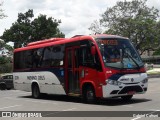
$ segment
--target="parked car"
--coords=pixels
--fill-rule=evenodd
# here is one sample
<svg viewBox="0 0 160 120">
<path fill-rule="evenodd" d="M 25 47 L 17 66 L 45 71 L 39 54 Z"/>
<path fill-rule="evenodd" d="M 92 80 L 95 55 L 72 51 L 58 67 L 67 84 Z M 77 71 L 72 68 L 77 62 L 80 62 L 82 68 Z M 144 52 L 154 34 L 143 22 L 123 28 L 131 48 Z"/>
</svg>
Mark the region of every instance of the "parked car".
<svg viewBox="0 0 160 120">
<path fill-rule="evenodd" d="M 13 88 L 13 74 L 11 73 L 5 73 L 7 74 L 2 74 L 0 80 L 0 89 L 3 90 L 7 89 L 8 90 Z"/>
</svg>

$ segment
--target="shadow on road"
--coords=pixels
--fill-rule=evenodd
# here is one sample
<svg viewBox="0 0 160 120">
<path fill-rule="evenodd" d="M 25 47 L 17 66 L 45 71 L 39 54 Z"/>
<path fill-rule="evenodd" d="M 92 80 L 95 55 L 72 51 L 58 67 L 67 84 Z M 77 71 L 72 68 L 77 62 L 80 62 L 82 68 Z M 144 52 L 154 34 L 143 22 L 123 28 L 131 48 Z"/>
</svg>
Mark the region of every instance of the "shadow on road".
<svg viewBox="0 0 160 120">
<path fill-rule="evenodd" d="M 152 101 L 151 99 L 139 98 L 133 98 L 129 101 L 125 101 L 120 98 L 109 98 L 107 99 L 98 99 L 96 103 L 93 104 L 96 105 L 101 105 L 105 106 L 103 105 L 110 106 L 116 106 L 125 105 L 129 105 L 139 103 L 147 102 Z M 44 95 L 40 100 L 58 101 L 67 102 L 79 103 L 86 104 L 80 99 L 82 98 L 76 97 L 67 96 L 61 95 Z M 19 98 L 26 98 L 35 99 L 31 97 L 33 96 L 19 96 Z"/>
<path fill-rule="evenodd" d="M 129 101 L 124 101 L 123 99 L 119 98 L 109 98 L 107 99 L 99 100 L 98 103 L 100 105 L 115 106 L 124 105 L 129 105 L 133 104 L 146 102 L 151 101 L 153 101 L 151 99 L 137 98 L 133 98 Z"/>
</svg>

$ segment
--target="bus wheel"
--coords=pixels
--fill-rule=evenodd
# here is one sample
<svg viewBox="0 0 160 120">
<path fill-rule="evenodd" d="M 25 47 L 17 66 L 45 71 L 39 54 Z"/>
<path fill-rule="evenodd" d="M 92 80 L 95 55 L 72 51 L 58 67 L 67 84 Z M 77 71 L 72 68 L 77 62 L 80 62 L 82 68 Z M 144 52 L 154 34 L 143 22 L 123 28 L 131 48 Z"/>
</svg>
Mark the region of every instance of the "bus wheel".
<svg viewBox="0 0 160 120">
<path fill-rule="evenodd" d="M 132 99 L 133 95 L 128 95 L 126 96 L 121 96 L 122 99 L 126 101 L 128 101 Z"/>
<path fill-rule="evenodd" d="M 89 103 L 94 103 L 95 101 L 95 97 L 96 99 L 95 94 L 95 92 L 93 87 L 91 86 L 87 86 L 84 91 L 83 96 L 83 98 L 84 102 Z"/>
<path fill-rule="evenodd" d="M 32 96 L 37 99 L 40 98 L 40 91 L 38 85 L 34 85 L 32 89 Z"/>
</svg>

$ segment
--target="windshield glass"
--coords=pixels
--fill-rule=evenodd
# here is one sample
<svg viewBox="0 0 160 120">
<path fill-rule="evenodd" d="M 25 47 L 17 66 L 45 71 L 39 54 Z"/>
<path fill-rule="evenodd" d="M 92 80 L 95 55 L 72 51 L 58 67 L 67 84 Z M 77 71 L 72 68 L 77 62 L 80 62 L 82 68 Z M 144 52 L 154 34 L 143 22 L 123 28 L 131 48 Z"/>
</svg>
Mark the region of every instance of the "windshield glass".
<svg viewBox="0 0 160 120">
<path fill-rule="evenodd" d="M 119 68 L 126 69 L 124 68 L 130 69 L 139 68 L 143 66 L 143 63 L 139 55 L 132 44 L 128 39 L 112 39 L 105 38 L 101 39 L 98 39 L 96 40 L 97 42 L 102 55 L 105 66 L 110 67 Z"/>
</svg>

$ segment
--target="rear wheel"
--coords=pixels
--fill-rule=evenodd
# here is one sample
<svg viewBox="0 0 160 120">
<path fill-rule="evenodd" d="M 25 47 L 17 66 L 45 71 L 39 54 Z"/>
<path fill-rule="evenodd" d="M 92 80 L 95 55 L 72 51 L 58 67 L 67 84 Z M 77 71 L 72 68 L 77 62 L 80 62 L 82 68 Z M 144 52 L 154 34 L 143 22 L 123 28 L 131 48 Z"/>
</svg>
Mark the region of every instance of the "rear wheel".
<svg viewBox="0 0 160 120">
<path fill-rule="evenodd" d="M 126 96 L 121 96 L 122 99 L 126 101 L 130 101 L 132 99 L 133 95 L 128 95 Z"/>
<path fill-rule="evenodd" d="M 84 90 L 83 94 L 83 98 L 84 102 L 89 103 L 94 103 L 96 98 L 95 96 L 95 92 L 93 87 L 91 86 L 87 86 Z"/>
<path fill-rule="evenodd" d="M 32 89 L 32 96 L 37 99 L 40 98 L 40 94 L 41 96 L 40 91 L 38 85 L 34 85 Z"/>
</svg>

